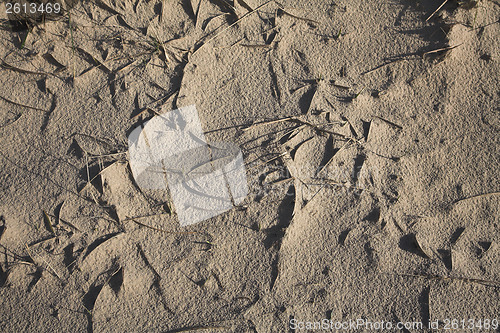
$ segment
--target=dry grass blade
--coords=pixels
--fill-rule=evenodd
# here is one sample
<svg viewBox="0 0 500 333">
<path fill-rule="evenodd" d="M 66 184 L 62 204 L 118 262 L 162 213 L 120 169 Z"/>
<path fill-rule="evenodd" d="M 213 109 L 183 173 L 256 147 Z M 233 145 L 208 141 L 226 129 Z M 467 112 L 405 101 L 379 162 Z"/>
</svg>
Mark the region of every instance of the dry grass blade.
<svg viewBox="0 0 500 333">
<path fill-rule="evenodd" d="M 291 178 L 287 178 L 278 180 L 271 182 L 262 184 L 265 186 L 274 186 L 285 183 L 289 181 L 297 179 L 294 177 L 289 177 Z M 299 178 L 298 180 L 300 181 Z"/>
<path fill-rule="evenodd" d="M 90 158 L 96 158 L 111 157 L 120 156 L 128 153 L 128 151 L 123 151 L 125 152 L 120 152 L 105 154 L 97 154 L 87 153 Z M 104 169 L 103 167 L 102 169 Z"/>
<path fill-rule="evenodd" d="M 381 117 L 377 116 L 374 117 L 396 128 L 400 130 L 404 129 L 403 128 L 403 127 L 395 123 Z"/>
<path fill-rule="evenodd" d="M 260 164 L 249 168 L 248 170 L 250 170 L 256 168 L 257 168 L 268 163 L 277 159 L 286 155 L 288 153 L 286 152 L 280 154 L 279 155 L 272 158 Z"/>
<path fill-rule="evenodd" d="M 351 185 L 349 182 L 340 182 L 332 179 L 326 178 L 312 178 L 311 181 L 315 181 L 316 182 L 311 182 L 306 184 L 320 186 L 325 185 L 329 185 L 343 187 L 359 190 L 365 190 L 362 188 Z"/>
<path fill-rule="evenodd" d="M 84 151 L 85 153 L 86 170 L 87 176 L 87 183 L 85 187 L 90 183 L 90 173 L 89 169 L 88 154 L 86 151 Z"/>
<path fill-rule="evenodd" d="M 191 326 L 189 327 L 185 327 L 171 330 L 164 332 L 167 333 L 177 333 L 186 332 L 201 331 L 219 329 L 229 329 L 229 327 L 221 326 Z"/>
<path fill-rule="evenodd" d="M 310 127 L 316 131 L 318 132 L 327 133 L 336 136 L 340 137 L 345 140 L 353 140 L 353 138 L 351 138 L 339 133 L 324 129 L 319 127 L 320 125 L 315 125 L 306 121 L 302 120 L 298 120 L 299 123 Z"/>
<path fill-rule="evenodd" d="M 252 48 L 272 48 L 272 44 L 275 43 L 274 38 L 272 40 L 268 40 L 265 44 L 255 43 L 257 44 L 242 44 L 242 43 L 246 38 L 247 37 L 243 37 L 228 47 L 232 47 L 236 45 Z M 272 31 L 278 30 L 279 28 L 278 26 L 274 26 L 262 32 L 262 34 L 266 34 Z"/>
<path fill-rule="evenodd" d="M 150 102 L 146 104 L 142 110 L 136 114 L 132 115 L 130 119 L 135 120 L 145 113 L 145 112 L 149 112 L 154 115 L 157 116 L 161 116 L 161 114 L 150 108 L 150 106 L 156 103 L 167 101 L 174 96 L 179 93 L 179 89 L 175 89 L 172 91 L 170 91 L 166 94 L 158 98 L 157 98 Z"/>
<path fill-rule="evenodd" d="M 77 47 L 75 48 L 79 55 L 81 59 L 82 59 L 88 62 L 92 67 L 89 68 L 85 70 L 80 74 L 77 76 L 80 77 L 96 68 L 101 70 L 105 73 L 110 75 L 111 71 L 106 65 L 91 54 L 83 49 L 79 47 Z"/>
<path fill-rule="evenodd" d="M 353 99 L 354 99 L 358 98 L 365 89 L 365 87 L 363 87 L 359 92 L 354 95 Z"/>
<path fill-rule="evenodd" d="M 55 270 L 46 260 L 42 258 L 48 268 L 50 268 L 51 273 L 61 281 L 63 281 L 63 280 L 60 276 Z M 25 246 L 28 253 L 29 258 L 31 259 L 35 266 L 40 267 L 41 269 L 45 269 L 43 267 L 36 263 L 32 254 L 32 253 L 29 248 L 28 244 L 25 243 Z"/>
<path fill-rule="evenodd" d="M 33 263 L 36 265 L 35 261 L 33 257 L 32 253 L 29 248 L 28 244 L 25 243 L 25 245 L 28 255 L 28 257 L 31 261 Z"/>
<path fill-rule="evenodd" d="M 60 222 L 79 232 L 80 232 L 82 231 L 71 223 L 67 221 L 61 219 Z"/>
<path fill-rule="evenodd" d="M 476 283 L 491 287 L 499 288 L 500 286 L 500 282 L 488 280 L 464 277 L 448 276 L 430 275 L 420 274 L 401 274 L 401 276 L 414 277 L 422 278 L 426 279 L 435 280 L 456 280 L 471 283 Z"/>
<path fill-rule="evenodd" d="M 285 140 L 285 142 L 290 140 L 293 136 L 294 137 L 307 126 L 303 124 L 302 125 L 296 126 L 290 129 L 284 129 L 287 131 L 275 140 L 278 142 L 281 142 L 284 138 L 288 136 L 287 140 Z M 297 131 L 297 133 L 293 133 L 296 131 Z"/>
<path fill-rule="evenodd" d="M 319 22 L 314 20 L 298 16 L 292 14 L 282 9 L 281 8 L 281 13 L 287 16 L 300 20 L 310 23 L 315 24 L 319 24 Z M 340 35 L 340 30 L 339 33 Z"/>
<path fill-rule="evenodd" d="M 24 74 L 41 75 L 52 75 L 54 74 L 43 72 L 36 72 L 23 69 L 16 67 L 5 62 L 4 60 L 0 59 L 0 67 L 17 72 Z"/>
<path fill-rule="evenodd" d="M 98 138 L 88 134 L 76 132 L 67 137 L 63 139 L 66 140 L 67 140 L 72 138 L 76 136 L 79 136 L 91 139 L 95 141 L 97 143 L 108 146 L 112 146 L 111 141 L 110 139 L 104 138 Z M 83 150 L 81 147 L 79 148 Z"/>
<path fill-rule="evenodd" d="M 129 221 L 131 221 L 143 227 L 145 227 L 153 230 L 171 234 L 198 234 L 198 232 L 177 232 L 169 231 L 158 228 L 139 222 L 134 219 L 127 218 L 127 219 L 122 222 Z"/>
<path fill-rule="evenodd" d="M 128 217 L 122 220 L 122 222 L 124 222 L 131 221 L 135 219 L 146 218 L 155 217 L 161 215 L 172 215 L 169 213 L 159 213 L 157 214 L 153 214 L 138 216 L 132 217 Z"/>
<path fill-rule="evenodd" d="M 55 235 L 55 232 L 50 220 L 50 218 L 47 213 L 43 210 L 43 219 L 44 225 L 46 229 L 46 230 Z"/>
<path fill-rule="evenodd" d="M 240 18 L 233 23 L 229 25 L 216 34 L 214 36 L 204 43 L 197 49 L 193 52 L 193 54 L 197 52 L 199 50 L 205 45 L 206 45 L 223 33 L 240 22 L 247 17 L 252 14 L 257 12 L 259 10 L 271 3 L 276 1 L 274 0 L 270 0 L 257 7 L 253 10 L 245 14 Z M 217 28 L 214 32 L 218 30 Z"/>
<path fill-rule="evenodd" d="M 321 174 L 322 172 L 327 169 L 330 164 L 334 159 L 337 154 L 342 151 L 347 147 L 350 142 L 346 142 L 339 150 L 335 152 L 331 158 L 325 164 L 316 174 L 316 176 L 322 175 Z"/>
<path fill-rule="evenodd" d="M 463 44 L 459 44 L 454 46 L 449 46 L 447 47 L 434 50 L 429 51 L 424 53 L 423 55 L 424 59 L 426 55 L 432 54 L 444 51 L 448 51 L 458 47 L 462 45 Z"/>
<path fill-rule="evenodd" d="M 241 46 L 249 48 L 268 48 L 268 49 L 272 48 L 272 45 L 266 44 L 238 44 Z"/>
<path fill-rule="evenodd" d="M 460 199 L 453 202 L 453 204 L 457 204 L 458 203 L 466 200 L 478 198 L 482 198 L 495 195 L 499 195 L 500 193 L 500 192 L 493 192 L 489 193 L 483 194 L 473 196 L 466 198 Z"/>
<path fill-rule="evenodd" d="M 2 254 L 6 257 L 5 258 L 6 263 L 10 265 L 14 263 L 19 264 L 29 265 L 32 266 L 36 266 L 33 260 L 30 256 L 26 257 L 23 257 L 17 254 L 6 247 L 0 243 L 0 247 L 4 250 Z M 9 258 L 13 260 L 15 261 L 13 262 L 9 262 L 8 260 Z M 26 260 L 30 260 L 31 261 L 26 261 Z"/>
<path fill-rule="evenodd" d="M 449 0 L 446 0 L 426 19 L 426 22 L 430 20 L 448 1 Z"/>
<path fill-rule="evenodd" d="M 55 235 L 51 235 L 51 236 L 35 241 L 30 243 L 29 246 L 32 247 L 37 245 L 42 244 L 51 240 L 53 240 L 57 237 Z"/>
<path fill-rule="evenodd" d="M 291 117 L 287 117 L 274 120 L 264 121 L 252 124 L 252 125 L 248 127 L 243 129 L 243 131 L 247 131 L 251 129 L 255 126 L 266 125 L 278 123 L 295 119 L 297 119 L 296 117 L 290 116 Z"/>
<path fill-rule="evenodd" d="M 8 99 L 2 96 L 0 96 L 0 99 L 4 100 L 4 101 L 17 106 L 26 108 L 31 109 L 38 111 L 44 112 L 45 113 L 49 113 L 50 111 L 26 105 L 15 102 Z"/>
<path fill-rule="evenodd" d="M 243 131 L 247 131 L 256 126 L 273 124 L 288 121 L 296 123 L 302 126 L 308 126 L 315 130 L 315 131 L 320 132 L 327 133 L 333 135 L 338 136 L 346 140 L 351 140 L 353 139 L 345 136 L 345 135 L 335 132 L 321 128 L 319 126 L 329 125 L 335 123 L 328 123 L 316 125 L 304 120 L 294 116 L 290 116 L 288 117 L 282 118 L 274 120 L 264 121 L 256 123 L 247 128 L 243 129 Z"/>
<path fill-rule="evenodd" d="M 42 259 L 46 265 L 51 270 L 53 275 L 57 277 L 60 281 L 65 281 L 62 278 L 57 272 L 46 260 L 42 258 Z"/>
</svg>

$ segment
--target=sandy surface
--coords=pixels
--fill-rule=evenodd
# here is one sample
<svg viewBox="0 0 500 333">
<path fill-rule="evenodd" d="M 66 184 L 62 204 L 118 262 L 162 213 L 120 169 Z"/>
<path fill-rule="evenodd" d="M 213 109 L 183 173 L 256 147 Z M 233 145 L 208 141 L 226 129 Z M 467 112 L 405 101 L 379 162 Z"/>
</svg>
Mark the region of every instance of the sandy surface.
<svg viewBox="0 0 500 333">
<path fill-rule="evenodd" d="M 4 4 L 0 14 L 4 27 L 0 32 L 0 250 L 0 332 L 308 332 L 289 323 L 361 320 L 376 322 L 438 322 L 441 329 L 450 319 L 498 320 L 500 302 L 499 181 L 499 32 L 500 4 L 494 0 L 450 2 L 428 19 L 442 1 L 291 0 L 266 3 L 260 0 L 233 1 L 183 0 L 104 0 L 79 2 L 62 18 L 34 25 L 22 46 L 26 33 L 8 30 Z M 167 191 L 141 189 L 130 172 L 127 134 L 156 114 L 195 104 L 208 142 L 233 142 L 243 151 L 249 192 L 243 203 L 220 215 L 187 227 L 181 227 Z M 453 332 L 500 332 L 485 325 Z M 345 332 L 374 332 L 373 327 L 350 328 Z M 401 332 L 431 331 L 408 327 Z"/>
</svg>

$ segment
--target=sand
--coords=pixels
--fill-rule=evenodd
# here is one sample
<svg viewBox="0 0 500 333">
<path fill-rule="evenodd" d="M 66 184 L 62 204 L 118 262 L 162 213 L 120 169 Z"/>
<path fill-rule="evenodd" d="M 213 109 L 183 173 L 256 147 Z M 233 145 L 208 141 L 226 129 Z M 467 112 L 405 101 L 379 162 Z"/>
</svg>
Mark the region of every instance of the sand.
<svg viewBox="0 0 500 333">
<path fill-rule="evenodd" d="M 458 320 L 455 332 L 500 332 L 492 323 L 500 319 L 499 164 L 499 30 L 500 4 L 496 1 L 447 1 L 438 12 L 441 1 L 286 0 L 279 3 L 256 0 L 218 1 L 104 0 L 76 2 L 63 16 L 34 24 L 29 33 L 10 30 L 2 2 L 0 41 L 0 171 L 0 331 L 5 332 L 291 332 L 333 331 L 360 332 L 388 331 L 366 323 L 411 323 L 401 332 L 430 332 Z M 207 142 L 234 142 L 243 152 L 248 188 L 246 199 L 225 213 L 182 228 L 168 191 L 140 188 L 131 173 L 128 137 L 132 130 L 161 113 L 195 104 Z M 364 325 L 336 330 L 333 325 L 359 321 Z M 329 330 L 313 329 L 314 322 L 329 323 Z"/>
</svg>

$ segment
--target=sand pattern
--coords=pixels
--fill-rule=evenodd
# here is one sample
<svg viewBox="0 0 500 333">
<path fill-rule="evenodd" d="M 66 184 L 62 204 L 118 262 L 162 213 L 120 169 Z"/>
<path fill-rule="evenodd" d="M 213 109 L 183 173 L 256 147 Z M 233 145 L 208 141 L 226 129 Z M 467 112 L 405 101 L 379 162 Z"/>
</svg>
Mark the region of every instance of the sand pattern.
<svg viewBox="0 0 500 333">
<path fill-rule="evenodd" d="M 324 1 L 196 0 L 100 0 L 75 3 L 61 18 L 27 25 L 28 30 L 12 32 L 2 4 L 0 37 L 0 251 L 0 331 L 5 332 L 283 332 L 306 331 L 290 328 L 290 321 L 350 320 L 421 321 L 452 319 L 498 319 L 500 282 L 499 203 L 499 29 L 500 7 L 497 1 L 448 1 L 436 12 L 441 2 L 398 0 L 386 2 L 355 0 Z M 207 142 L 231 142 L 242 149 L 249 191 L 245 200 L 224 214 L 181 228 L 168 191 L 140 188 L 130 170 L 127 138 L 133 129 L 162 112 L 195 104 Z M 468 332 L 493 331 L 482 327 Z M 371 329 L 346 330 L 369 333 Z"/>
</svg>

